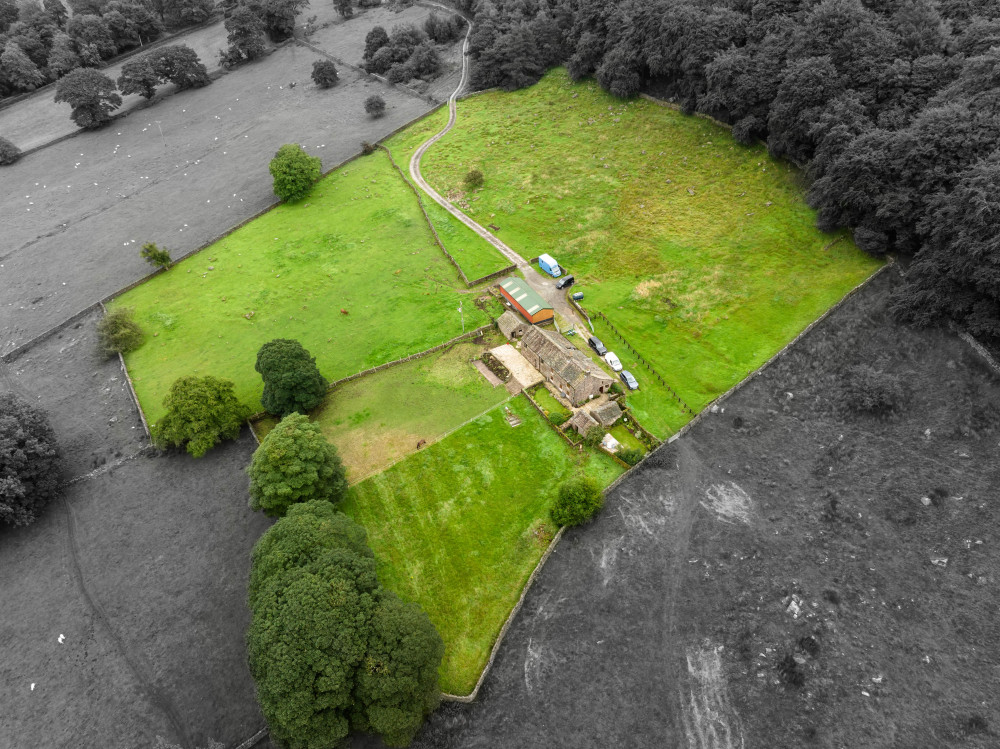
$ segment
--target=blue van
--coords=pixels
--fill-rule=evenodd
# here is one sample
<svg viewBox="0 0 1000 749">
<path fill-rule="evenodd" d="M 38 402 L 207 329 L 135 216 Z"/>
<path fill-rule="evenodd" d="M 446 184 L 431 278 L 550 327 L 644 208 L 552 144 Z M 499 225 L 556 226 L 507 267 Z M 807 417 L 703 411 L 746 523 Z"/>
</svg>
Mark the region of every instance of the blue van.
<svg viewBox="0 0 1000 749">
<path fill-rule="evenodd" d="M 538 260 L 540 268 L 551 276 L 557 278 L 562 275 L 562 271 L 554 258 L 546 253 L 539 256 Z"/>
</svg>

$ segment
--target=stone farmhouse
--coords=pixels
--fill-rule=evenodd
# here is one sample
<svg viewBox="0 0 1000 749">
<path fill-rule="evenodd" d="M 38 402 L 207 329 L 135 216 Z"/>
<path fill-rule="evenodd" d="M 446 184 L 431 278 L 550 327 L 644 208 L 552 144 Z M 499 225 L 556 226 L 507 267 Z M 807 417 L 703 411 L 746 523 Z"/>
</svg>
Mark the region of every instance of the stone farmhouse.
<svg viewBox="0 0 1000 749">
<path fill-rule="evenodd" d="M 559 334 L 531 326 L 522 335 L 521 354 L 576 407 L 594 397 L 609 390 L 614 382 L 613 378 Z"/>
</svg>

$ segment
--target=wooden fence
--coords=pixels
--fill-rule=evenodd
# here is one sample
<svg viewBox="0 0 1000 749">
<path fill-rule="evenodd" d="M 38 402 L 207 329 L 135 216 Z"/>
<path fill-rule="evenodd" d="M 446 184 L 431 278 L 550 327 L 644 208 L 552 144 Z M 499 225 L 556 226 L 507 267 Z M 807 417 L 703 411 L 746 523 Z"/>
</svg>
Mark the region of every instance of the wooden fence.
<svg viewBox="0 0 1000 749">
<path fill-rule="evenodd" d="M 604 321 L 612 331 L 640 362 L 676 400 L 688 414 L 694 415 L 695 413 L 686 403 L 655 369 L 624 337 L 602 311 L 596 311 L 593 316 L 598 317 Z"/>
</svg>

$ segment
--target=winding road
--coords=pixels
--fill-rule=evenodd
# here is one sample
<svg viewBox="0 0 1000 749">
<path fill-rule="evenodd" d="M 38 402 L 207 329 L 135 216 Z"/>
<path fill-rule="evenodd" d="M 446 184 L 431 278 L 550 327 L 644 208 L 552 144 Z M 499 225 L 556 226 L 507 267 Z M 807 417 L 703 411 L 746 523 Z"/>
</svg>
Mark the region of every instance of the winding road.
<svg viewBox="0 0 1000 749">
<path fill-rule="evenodd" d="M 495 248 L 506 258 L 521 270 L 528 284 L 546 300 L 571 325 L 582 331 L 587 329 L 578 313 L 567 301 L 563 292 L 555 288 L 555 282 L 541 274 L 523 257 L 437 192 L 421 175 L 421 160 L 426 151 L 449 132 L 457 121 L 457 99 L 468 83 L 470 66 L 468 53 L 469 39 L 473 25 L 471 19 L 467 19 L 467 29 L 462 48 L 462 74 L 458 85 L 448 99 L 449 118 L 445 127 L 426 141 L 414 152 L 409 165 L 410 175 L 416 185 L 434 201 Z M 453 9 L 437 6 L 452 13 Z M 430 6 L 437 3 L 425 3 Z"/>
</svg>

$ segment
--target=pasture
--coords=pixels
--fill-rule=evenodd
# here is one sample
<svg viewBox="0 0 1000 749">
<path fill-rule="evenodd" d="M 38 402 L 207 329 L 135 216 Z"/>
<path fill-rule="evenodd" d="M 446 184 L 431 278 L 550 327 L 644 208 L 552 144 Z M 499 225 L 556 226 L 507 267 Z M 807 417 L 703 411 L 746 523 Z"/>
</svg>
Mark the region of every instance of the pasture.
<svg viewBox="0 0 1000 749">
<path fill-rule="evenodd" d="M 184 375 L 212 375 L 233 380 L 240 400 L 257 410 L 263 382 L 253 368 L 258 348 L 274 338 L 296 338 L 315 356 L 321 372 L 331 380 L 432 347 L 463 333 L 458 308 L 464 286 L 435 243 L 414 197 L 381 151 L 351 162 L 322 179 L 304 201 L 279 206 L 202 251 L 117 298 L 113 305 L 136 308 L 136 319 L 148 334 L 144 345 L 125 357 L 140 401 L 151 424 L 163 414 L 162 400 L 174 380 Z M 472 304 L 463 306 L 466 330 L 483 325 L 489 319 Z"/>
<path fill-rule="evenodd" d="M 418 449 L 417 445 L 432 443 L 470 419 L 490 409 L 509 397 L 506 388 L 490 386 L 470 362 L 486 349 L 499 343 L 496 334 L 486 336 L 484 343 L 461 342 L 446 350 L 368 375 L 336 387 L 310 416 L 330 442 L 336 446 L 352 483 L 359 481 Z M 262 439 L 277 422 L 273 417 L 267 417 L 254 426 Z"/>
<path fill-rule="evenodd" d="M 606 455 L 569 448 L 525 398 L 515 398 L 476 419 L 444 439 L 354 487 L 342 509 L 365 527 L 379 562 L 379 579 L 402 598 L 419 603 L 431 618 L 447 646 L 440 673 L 442 691 L 464 695 L 472 690 L 487 660 L 494 640 L 555 531 L 548 520 L 548 509 L 559 483 L 583 472 L 607 487 L 623 470 Z M 505 418 L 505 408 L 518 417 L 522 424 L 513 428 Z"/>
<path fill-rule="evenodd" d="M 457 127 L 424 156 L 424 177 L 481 223 L 501 226 L 498 236 L 525 257 L 551 252 L 586 293 L 585 308 L 602 311 L 696 412 L 752 371 L 881 264 L 860 252 L 846 233 L 827 235 L 817 231 L 796 168 L 770 158 L 763 146 L 744 147 L 735 143 L 725 128 L 647 100 L 622 101 L 604 93 L 593 80 L 572 84 L 564 70 L 555 70 L 535 86 L 512 93 L 489 92 L 461 101 Z M 641 404 L 651 428 L 662 437 L 678 427 L 671 413 L 659 414 L 656 400 Z M 485 174 L 484 188 L 466 192 L 462 179 L 472 166 Z M 419 124 L 432 132 L 442 112 Z"/>
</svg>

